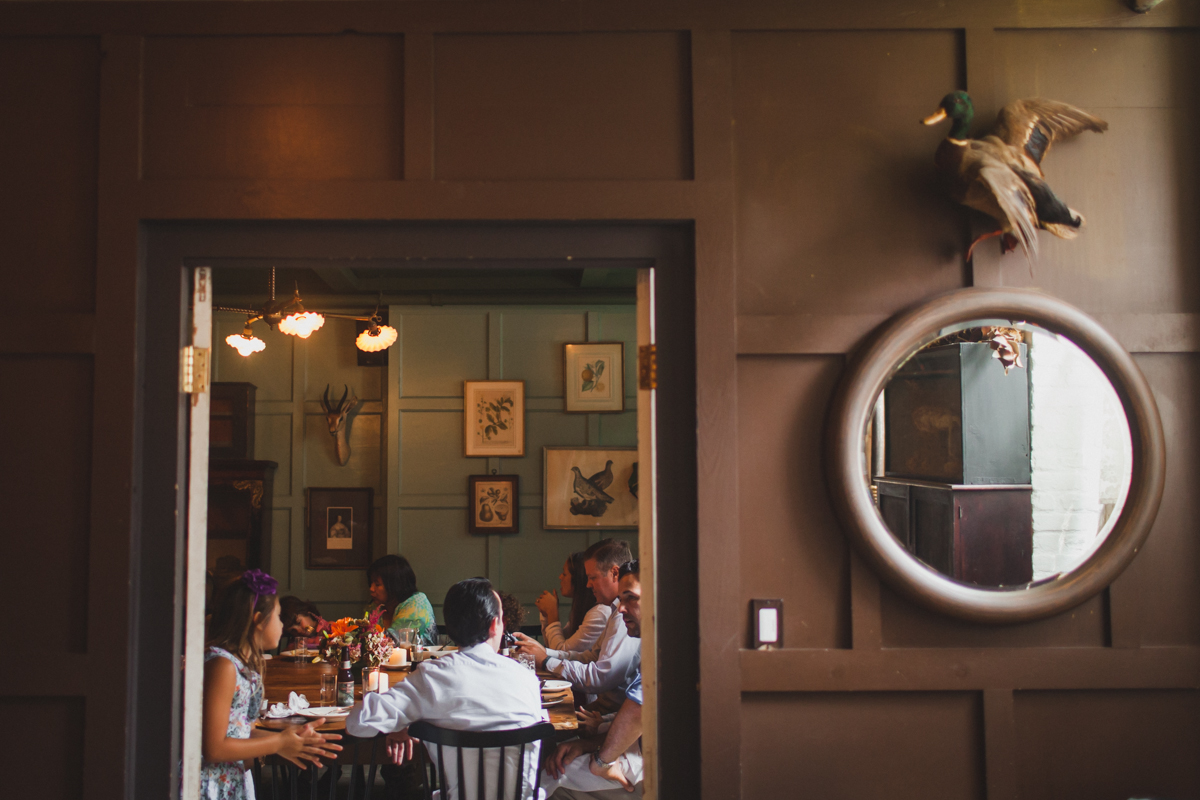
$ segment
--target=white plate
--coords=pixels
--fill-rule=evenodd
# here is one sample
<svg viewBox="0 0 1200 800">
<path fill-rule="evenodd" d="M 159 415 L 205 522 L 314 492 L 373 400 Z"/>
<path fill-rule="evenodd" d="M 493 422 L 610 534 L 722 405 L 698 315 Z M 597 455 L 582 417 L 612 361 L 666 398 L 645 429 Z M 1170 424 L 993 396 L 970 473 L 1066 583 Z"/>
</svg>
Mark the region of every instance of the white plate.
<svg viewBox="0 0 1200 800">
<path fill-rule="evenodd" d="M 394 665 L 390 664 L 386 663 L 381 664 L 381 667 L 386 670 L 397 671 L 406 670 L 410 668 L 411 662 L 401 665 Z"/>
<path fill-rule="evenodd" d="M 542 689 L 546 692 L 559 692 L 565 690 L 570 689 L 572 685 L 571 682 L 560 680 L 547 680 L 543 682 Z"/>
<path fill-rule="evenodd" d="M 295 658 L 302 657 L 307 658 L 315 657 L 319 654 L 316 651 L 310 650 L 303 654 L 297 650 L 290 650 L 288 651 L 282 651 L 278 654 L 282 657 Z"/>
<path fill-rule="evenodd" d="M 310 707 L 297 712 L 299 715 L 312 718 L 324 718 L 348 716 L 350 709 L 341 707 Z"/>
</svg>

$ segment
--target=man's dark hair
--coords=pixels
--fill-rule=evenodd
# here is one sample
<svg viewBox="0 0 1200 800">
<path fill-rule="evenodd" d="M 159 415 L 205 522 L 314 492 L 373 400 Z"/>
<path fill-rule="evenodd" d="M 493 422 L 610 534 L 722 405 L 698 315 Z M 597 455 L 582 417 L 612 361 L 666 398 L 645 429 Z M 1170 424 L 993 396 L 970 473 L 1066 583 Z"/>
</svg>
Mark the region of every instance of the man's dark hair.
<svg viewBox="0 0 1200 800">
<path fill-rule="evenodd" d="M 382 582 L 388 597 L 388 612 L 394 612 L 396 606 L 405 601 L 417 592 L 417 583 L 413 569 L 407 559 L 400 555 L 390 554 L 381 557 L 371 564 L 367 572 L 368 582 L 378 578 Z"/>
<path fill-rule="evenodd" d="M 628 542 L 624 540 L 604 540 L 585 551 L 586 558 L 596 561 L 597 567 L 602 571 L 610 570 L 614 566 L 620 566 L 633 560 Z"/>
<path fill-rule="evenodd" d="M 443 612 L 449 637 L 462 649 L 486 641 L 492 620 L 502 615 L 502 610 L 491 583 L 485 578 L 477 577 L 458 582 L 449 589 L 444 599 Z"/>
<path fill-rule="evenodd" d="M 619 579 L 631 574 L 640 579 L 640 565 L 638 560 L 632 560 L 620 566 L 618 578 Z"/>
</svg>

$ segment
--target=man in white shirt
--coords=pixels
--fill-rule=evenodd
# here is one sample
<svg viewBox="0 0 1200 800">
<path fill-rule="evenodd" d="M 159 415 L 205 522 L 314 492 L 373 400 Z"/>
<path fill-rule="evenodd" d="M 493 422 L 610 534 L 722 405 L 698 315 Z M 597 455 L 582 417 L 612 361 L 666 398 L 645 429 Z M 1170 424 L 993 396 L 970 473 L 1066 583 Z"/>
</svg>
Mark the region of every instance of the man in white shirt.
<svg viewBox="0 0 1200 800">
<path fill-rule="evenodd" d="M 461 649 L 455 654 L 425 661 L 403 681 L 394 685 L 387 693 L 366 693 L 361 705 L 356 705 L 347 719 L 346 732 L 358 737 L 372 737 L 381 733 L 388 734 L 388 752 L 398 764 L 412 756 L 413 745 L 405 730 L 412 723 L 422 719 L 438 727 L 456 730 L 491 731 L 528 727 L 548 719 L 541 707 L 540 685 L 534 673 L 515 661 L 497 654 L 504 631 L 501 601 L 488 580 L 475 577 L 452 586 L 445 598 L 443 612 L 450 636 Z M 447 747 L 442 755 L 447 768 L 442 797 L 457 797 L 456 749 Z M 530 745 L 525 760 L 525 779 L 530 790 L 536 778 L 537 745 Z M 479 760 L 474 757 L 464 759 L 466 786 L 475 787 Z M 505 773 L 515 776 L 519 757 L 516 747 L 508 749 Z M 486 751 L 485 771 L 494 775 L 499 751 Z M 430 745 L 431 755 L 436 761 L 436 745 Z"/>
<path fill-rule="evenodd" d="M 533 655 L 538 666 L 559 676 L 590 696 L 606 695 L 618 706 L 624 699 L 625 691 L 637 675 L 640 664 L 640 640 L 629 636 L 620 614 L 616 612 L 619 568 L 632 560 L 628 543 L 622 540 L 603 540 L 585 552 L 585 569 L 589 584 L 598 602 L 614 607 L 603 633 L 591 649 L 583 652 L 549 651 L 535 640 L 518 633 L 514 635 L 520 643 L 519 651 Z"/>
<path fill-rule="evenodd" d="M 553 800 L 615 800 L 633 793 L 640 798 L 642 792 L 643 764 L 640 742 L 642 730 L 642 687 L 640 670 L 635 680 L 628 689 L 625 701 L 607 728 L 602 725 L 597 736 L 585 737 L 560 744 L 547 760 L 545 778 L 542 785 L 553 794 Z M 638 561 L 632 561 L 621 568 L 618 608 L 630 636 L 640 641 L 640 574 Z"/>
</svg>

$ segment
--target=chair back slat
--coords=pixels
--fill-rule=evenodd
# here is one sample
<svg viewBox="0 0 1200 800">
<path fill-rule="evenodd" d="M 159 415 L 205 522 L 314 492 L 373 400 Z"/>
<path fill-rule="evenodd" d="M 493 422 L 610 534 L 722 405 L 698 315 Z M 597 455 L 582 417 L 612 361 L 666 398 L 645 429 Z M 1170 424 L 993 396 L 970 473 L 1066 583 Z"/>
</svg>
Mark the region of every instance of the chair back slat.
<svg viewBox="0 0 1200 800">
<path fill-rule="evenodd" d="M 445 766 L 442 751 L 445 746 L 455 747 L 457 752 L 458 800 L 466 800 L 466 785 L 462 750 L 467 749 L 479 750 L 476 797 L 483 800 L 488 783 L 484 750 L 499 750 L 497 789 L 497 800 L 505 800 L 505 786 L 507 747 L 514 746 L 519 748 L 515 785 L 514 800 L 527 800 L 528 795 L 522 793 L 527 744 L 539 743 L 538 754 L 544 755 L 542 744 L 553 739 L 555 732 L 552 724 L 545 722 L 525 728 L 488 732 L 450 730 L 438 727 L 423 721 L 412 723 L 408 730 L 411 736 L 427 745 L 436 745 L 438 749 L 438 765 L 436 770 L 443 799 L 448 800 Z M 535 798 L 540 785 L 540 774 L 536 777 L 533 789 Z M 428 776 L 426 782 L 426 797 L 430 797 Z"/>
<path fill-rule="evenodd" d="M 456 749 L 457 756 L 458 796 L 458 800 L 466 800 L 465 779 L 463 761 L 463 750 L 465 749 L 460 747 Z M 443 789 L 443 796 L 446 794 Z"/>
<path fill-rule="evenodd" d="M 501 747 L 499 758 L 499 773 L 497 783 L 497 800 L 505 800 L 504 793 L 504 781 L 506 762 L 506 747 Z M 478 795 L 481 800 L 483 797 L 482 791 Z M 519 798 L 519 789 L 517 797 Z"/>
</svg>

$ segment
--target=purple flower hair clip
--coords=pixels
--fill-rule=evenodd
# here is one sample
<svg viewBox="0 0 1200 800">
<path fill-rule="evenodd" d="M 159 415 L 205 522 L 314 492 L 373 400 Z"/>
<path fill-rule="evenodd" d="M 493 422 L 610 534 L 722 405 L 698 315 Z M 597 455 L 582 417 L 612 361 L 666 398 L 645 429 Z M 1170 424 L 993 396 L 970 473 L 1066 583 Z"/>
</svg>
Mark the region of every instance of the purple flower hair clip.
<svg viewBox="0 0 1200 800">
<path fill-rule="evenodd" d="M 255 596 L 253 605 L 256 606 L 260 597 L 266 595 L 273 595 L 277 593 L 278 583 L 272 576 L 258 569 L 251 569 L 242 573 L 242 580 Z"/>
</svg>

